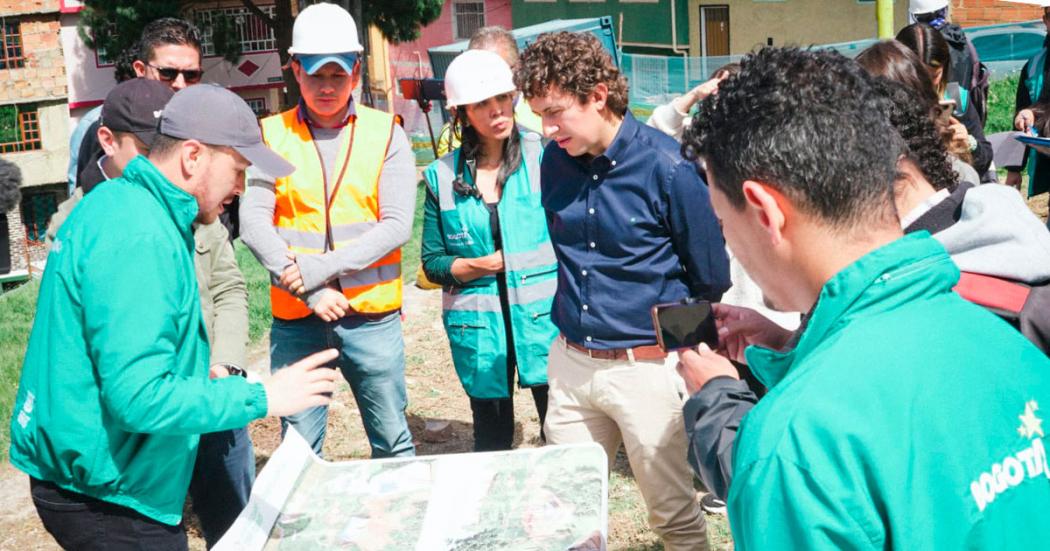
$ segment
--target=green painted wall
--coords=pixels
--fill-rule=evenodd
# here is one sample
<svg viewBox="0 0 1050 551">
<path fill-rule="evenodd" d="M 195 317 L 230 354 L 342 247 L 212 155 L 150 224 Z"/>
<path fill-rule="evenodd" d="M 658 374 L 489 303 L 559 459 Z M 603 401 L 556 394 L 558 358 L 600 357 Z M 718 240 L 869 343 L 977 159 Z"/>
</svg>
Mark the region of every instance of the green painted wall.
<svg viewBox="0 0 1050 551">
<path fill-rule="evenodd" d="M 658 0 L 654 2 L 624 2 L 619 0 L 575 1 L 565 0 L 543 1 L 512 0 L 512 21 L 515 28 L 531 25 L 557 19 L 572 19 L 608 16 L 612 18 L 618 44 L 621 36 L 620 15 L 623 16 L 622 41 L 624 51 L 669 54 L 672 40 L 670 8 L 673 4 L 676 9 L 677 42 L 681 51 L 688 51 L 689 25 L 686 0 Z M 642 43 L 654 45 L 657 48 L 641 46 Z M 639 43 L 634 47 L 631 43 Z"/>
</svg>

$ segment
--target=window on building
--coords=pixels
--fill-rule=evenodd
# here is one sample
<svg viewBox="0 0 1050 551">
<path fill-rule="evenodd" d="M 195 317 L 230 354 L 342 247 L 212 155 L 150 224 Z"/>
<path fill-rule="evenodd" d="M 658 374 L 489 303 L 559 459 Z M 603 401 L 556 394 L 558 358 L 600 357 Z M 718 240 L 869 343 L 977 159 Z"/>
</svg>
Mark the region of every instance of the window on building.
<svg viewBox="0 0 1050 551">
<path fill-rule="evenodd" d="M 227 18 L 233 25 L 234 33 L 241 45 L 242 53 L 250 53 L 276 50 L 276 41 L 274 30 L 266 24 L 264 20 L 243 7 L 233 7 L 207 10 L 201 10 L 197 12 L 197 24 L 201 30 L 203 55 L 217 55 L 213 37 L 215 22 L 220 18 Z M 274 5 L 260 6 L 261 11 L 274 18 L 275 10 Z"/>
<path fill-rule="evenodd" d="M 474 33 L 478 29 L 485 26 L 484 2 L 478 1 L 453 0 L 453 31 L 456 39 L 469 39 Z"/>
<path fill-rule="evenodd" d="M 14 153 L 41 149 L 41 140 L 37 108 L 31 104 L 20 104 L 14 105 L 0 106 L 0 153 Z"/>
<path fill-rule="evenodd" d="M 32 243 L 41 243 L 45 241 L 47 226 L 51 217 L 57 210 L 58 201 L 57 194 L 53 192 L 47 192 L 31 193 L 25 192 L 21 204 L 21 211 L 22 221 L 26 234 L 26 238 Z"/>
<path fill-rule="evenodd" d="M 11 69 L 24 67 L 24 61 L 22 43 L 19 20 L 16 18 L 2 18 L 2 25 L 0 25 L 0 46 L 2 46 L 2 51 L 0 51 L 0 69 Z"/>
<path fill-rule="evenodd" d="M 269 115 L 269 111 L 267 110 L 265 98 L 246 98 L 245 101 L 255 114 L 258 117 L 263 117 Z"/>
</svg>

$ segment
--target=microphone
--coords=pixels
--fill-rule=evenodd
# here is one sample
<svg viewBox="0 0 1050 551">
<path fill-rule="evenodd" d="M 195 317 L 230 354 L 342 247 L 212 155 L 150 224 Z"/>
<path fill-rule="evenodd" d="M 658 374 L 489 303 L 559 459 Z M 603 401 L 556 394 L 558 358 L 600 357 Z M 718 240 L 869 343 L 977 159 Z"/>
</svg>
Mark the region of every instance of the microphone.
<svg viewBox="0 0 1050 551">
<path fill-rule="evenodd" d="M 21 198 L 20 189 L 22 178 L 21 172 L 18 166 L 11 162 L 0 158 L 0 215 L 12 210 L 19 203 Z"/>
</svg>

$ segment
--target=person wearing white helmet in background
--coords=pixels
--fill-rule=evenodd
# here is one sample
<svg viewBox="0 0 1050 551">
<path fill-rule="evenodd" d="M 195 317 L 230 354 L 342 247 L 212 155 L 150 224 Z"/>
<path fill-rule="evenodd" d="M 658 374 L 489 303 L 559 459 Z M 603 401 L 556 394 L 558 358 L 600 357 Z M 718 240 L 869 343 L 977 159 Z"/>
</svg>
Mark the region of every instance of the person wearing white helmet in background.
<svg viewBox="0 0 1050 551">
<path fill-rule="evenodd" d="M 475 451 L 503 450 L 512 448 L 514 429 L 513 402 L 515 373 L 520 387 L 530 388 L 538 413 L 541 432 L 547 409 L 547 355 L 557 331 L 550 318 L 551 303 L 557 286 L 557 262 L 548 235 L 545 213 L 540 201 L 540 164 L 542 148 L 538 134 L 519 129 L 515 122 L 514 103 L 517 94 L 510 67 L 500 56 L 488 50 L 468 50 L 452 60 L 444 80 L 447 102 L 453 113 L 452 127 L 462 140 L 461 146 L 430 164 L 423 173 L 427 186 L 422 247 L 422 266 L 429 280 L 444 286 L 443 317 L 456 371 L 469 398 L 473 417 Z"/>
<path fill-rule="evenodd" d="M 972 102 L 983 124 L 987 117 L 987 69 L 980 65 L 978 53 L 960 26 L 950 21 L 950 5 L 948 0 L 909 0 L 909 24 L 923 23 L 939 31 L 948 43 L 951 57 L 950 72 L 946 79 L 949 84 L 956 83 L 960 89 L 957 95 L 954 91 L 950 93 L 957 102 L 957 108 L 961 114 L 966 111 L 966 104 Z"/>
<path fill-rule="evenodd" d="M 416 192 L 414 157 L 408 139 L 392 115 L 354 103 L 351 92 L 360 83 L 363 52 L 354 20 L 347 11 L 333 4 L 320 3 L 306 7 L 294 21 L 290 64 L 303 96 L 297 107 L 260 121 L 265 141 L 298 168 L 290 177 L 273 179 L 252 171 L 241 209 L 242 239 L 272 276 L 271 370 L 277 372 L 294 359 L 332 346 L 340 350 L 339 367 L 353 390 L 374 458 L 415 455 L 405 415 L 404 349 L 400 313 L 402 294 L 400 247 L 410 239 Z M 290 424 L 321 454 L 326 429 L 328 408 L 321 407 L 282 419 L 282 432 Z"/>
</svg>

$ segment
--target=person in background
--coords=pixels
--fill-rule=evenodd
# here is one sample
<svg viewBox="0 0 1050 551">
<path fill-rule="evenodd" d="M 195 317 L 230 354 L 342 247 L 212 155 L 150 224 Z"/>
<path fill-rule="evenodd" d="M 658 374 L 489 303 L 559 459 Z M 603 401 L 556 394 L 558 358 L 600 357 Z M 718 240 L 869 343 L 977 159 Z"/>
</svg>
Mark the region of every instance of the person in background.
<svg viewBox="0 0 1050 551">
<path fill-rule="evenodd" d="M 975 76 L 975 71 L 988 71 L 983 67 L 976 69 L 979 59 L 975 48 L 962 28 L 950 20 L 950 0 L 909 0 L 909 24 L 924 24 L 937 31 L 950 50 L 950 71 L 946 71 L 944 79 L 947 83 L 955 83 L 962 91 L 962 95 L 972 99 L 981 125 L 987 119 L 985 89 L 974 90 L 974 81 L 986 78 L 979 74 Z"/>
<path fill-rule="evenodd" d="M 958 173 L 960 180 L 977 185 L 981 183 L 980 177 L 971 164 L 964 161 L 952 152 L 959 152 L 965 155 L 969 153 L 969 140 L 964 137 L 968 135 L 964 126 L 953 119 L 945 116 L 929 74 L 917 55 L 905 45 L 895 40 L 885 40 L 872 45 L 857 56 L 856 61 L 871 75 L 888 79 L 902 84 L 915 92 L 914 96 L 940 134 L 945 147 L 949 154 L 953 169 Z"/>
<path fill-rule="evenodd" d="M 808 313 L 806 324 L 791 343 L 753 342 L 742 351 L 751 369 L 771 390 L 743 419 L 735 439 L 728 507 L 735 548 L 950 548 L 1013 549 L 1040 545 L 1050 534 L 1038 515 L 1050 502 L 1050 487 L 1037 469 L 1026 470 L 1021 461 L 1043 449 L 1038 404 L 1050 399 L 1050 361 L 1032 344 L 981 307 L 968 303 L 952 291 L 960 273 L 942 246 L 924 231 L 903 236 L 891 187 L 907 147 L 886 116 L 887 100 L 859 65 L 835 52 L 764 48 L 744 58 L 741 74 L 722 83 L 719 94 L 705 102 L 684 140 L 691 153 L 705 159 L 713 204 L 730 246 L 773 301 Z M 692 393 L 719 377 L 734 378 L 730 360 L 703 346 L 682 353 L 683 372 Z M 930 331 L 930 327 L 952 327 L 948 332 Z M 778 136 L 778 140 L 757 140 L 755 136 Z"/>
<path fill-rule="evenodd" d="M 646 124 L 668 135 L 680 142 L 685 129 L 692 117 L 690 113 L 694 105 L 717 92 L 718 84 L 727 77 L 739 71 L 739 63 L 729 63 L 716 70 L 709 79 L 698 85 L 687 93 L 677 97 L 669 103 L 658 106 L 653 111 Z"/>
<path fill-rule="evenodd" d="M 497 54 L 510 66 L 512 70 L 516 67 L 519 57 L 518 43 L 511 32 L 500 26 L 495 25 L 480 28 L 472 35 L 468 43 L 468 50 L 486 50 Z M 540 121 L 528 106 L 520 94 L 514 100 L 514 113 L 516 124 L 526 130 L 536 133 L 542 133 Z M 437 154 L 440 158 L 460 146 L 460 137 L 455 131 L 451 123 L 446 123 L 440 131 L 437 143 Z"/>
<path fill-rule="evenodd" d="M 983 125 L 973 101 L 965 94 L 948 94 L 952 64 L 951 50 L 948 43 L 941 34 L 928 25 L 917 23 L 903 28 L 896 36 L 896 40 L 915 52 L 919 59 L 927 70 L 939 100 L 950 100 L 955 102 L 955 107 L 949 119 L 949 127 L 952 131 L 949 150 L 971 165 L 980 176 L 982 182 L 996 182 L 997 178 L 992 167 L 993 153 L 991 145 L 984 136 Z"/>
<path fill-rule="evenodd" d="M 557 283 L 557 262 L 549 238 L 540 197 L 540 164 L 543 150 L 538 135 L 521 131 L 515 123 L 514 104 L 517 95 L 510 66 L 498 55 L 485 50 L 467 50 L 452 61 L 445 77 L 446 94 L 462 144 L 451 153 L 429 165 L 423 174 L 427 185 L 421 258 L 429 279 L 444 286 L 443 318 L 458 376 L 470 400 L 473 419 L 475 451 L 505 450 L 512 448 L 514 432 L 514 380 L 531 391 L 542 430 L 547 408 L 547 355 L 557 330 L 550 320 L 550 306 Z"/>
<path fill-rule="evenodd" d="M 1050 105 L 1050 86 L 1045 85 L 1050 79 L 1050 66 L 1047 62 L 1047 55 L 1050 50 L 1050 34 L 1048 34 L 1041 49 L 1025 63 L 1020 73 L 1015 100 L 1015 113 L 1014 126 L 1017 131 L 1030 132 L 1037 121 L 1032 107 L 1038 104 Z M 1027 194 L 1028 198 L 1050 191 L 1050 157 L 1030 150 L 1026 147 L 1026 160 L 1024 165 L 1029 177 Z M 1005 183 L 1019 190 L 1021 186 L 1021 170 L 1010 168 Z M 1043 7 L 1042 23 L 1050 30 L 1050 7 Z"/>
<path fill-rule="evenodd" d="M 82 191 L 77 191 L 77 176 L 91 160 L 94 148 L 98 145 L 92 140 L 84 140 L 85 137 L 97 131 L 97 122 L 102 109 L 101 104 L 82 115 L 70 137 L 70 160 L 68 164 L 67 174 L 68 186 L 67 192 L 70 197 L 78 193 L 82 198 Z M 141 47 L 136 43 L 119 54 L 114 62 L 114 80 L 118 84 L 136 77 L 133 66 L 134 61 Z M 81 154 L 82 148 L 86 153 Z"/>
<path fill-rule="evenodd" d="M 136 156 L 123 168 L 123 175 L 89 193 L 60 228 L 48 257 L 11 421 L 10 461 L 30 477 L 31 494 L 43 524 L 61 547 L 69 549 L 186 549 L 187 543 L 180 519 L 197 452 L 199 434 L 238 428 L 267 415 L 280 416 L 328 403 L 337 374 L 320 366 L 336 358 L 336 351 L 327 350 L 300 361 L 262 384 L 211 370 L 217 377 L 209 379 L 209 349 L 196 282 L 184 276 L 194 271 L 192 223 L 210 224 L 244 187 L 244 171 L 251 162 L 274 175 L 284 175 L 295 169 L 264 145 L 251 109 L 236 94 L 215 86 L 200 86 L 178 91 L 164 107 L 148 157 Z M 139 86 L 135 79 L 122 86 Z"/>
<path fill-rule="evenodd" d="M 650 312 L 651 307 L 692 297 L 716 301 L 730 286 L 725 246 L 704 185 L 673 139 L 637 121 L 627 108 L 627 83 L 600 42 L 589 33 L 544 33 L 523 52 L 514 80 L 532 108 L 542 119 L 545 136 L 553 141 L 545 148 L 541 171 L 542 202 L 558 263 L 558 285 L 550 316 L 561 334 L 551 346 L 548 362 L 550 402 L 544 431 L 549 443 L 597 442 L 604 447 L 611 469 L 621 443 L 625 444 L 627 456 L 649 513 L 649 523 L 669 550 L 709 548 L 705 520 L 698 505 L 687 460 L 685 436 L 680 429 L 684 388 L 674 369 L 675 360 L 657 345 Z"/>
<path fill-rule="evenodd" d="M 415 455 L 405 413 L 407 405 L 403 338 L 400 312 L 402 295 L 401 246 L 410 239 L 417 185 L 413 153 L 407 137 L 392 115 L 353 103 L 352 91 L 360 83 L 363 54 L 354 20 L 347 11 L 333 4 L 321 3 L 307 7 L 295 18 L 290 65 L 302 92 L 299 106 L 261 121 L 265 142 L 298 167 L 294 174 L 277 178 L 254 172 L 249 173 L 249 187 L 241 206 L 242 240 L 272 276 L 270 296 L 274 319 L 270 336 L 271 371 L 278 373 L 296 358 L 334 345 L 341 350 L 339 368 L 352 388 L 374 458 Z M 327 426 L 327 407 L 319 407 L 282 419 L 282 430 L 291 425 L 321 454 Z"/>
</svg>

